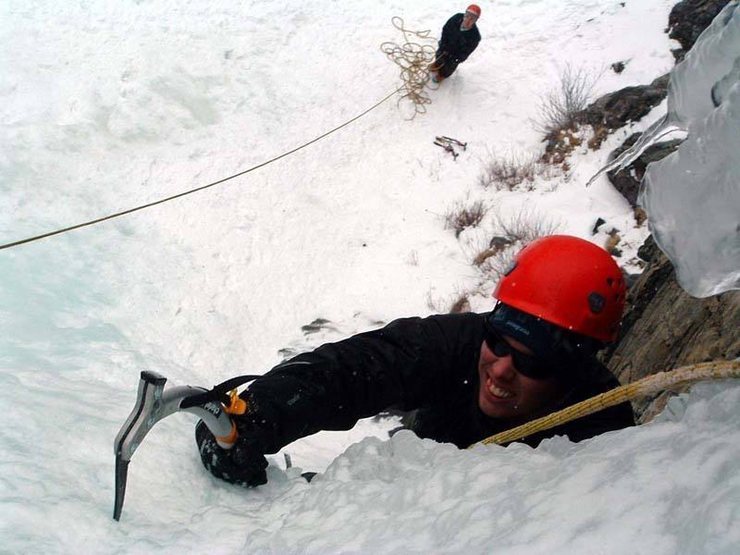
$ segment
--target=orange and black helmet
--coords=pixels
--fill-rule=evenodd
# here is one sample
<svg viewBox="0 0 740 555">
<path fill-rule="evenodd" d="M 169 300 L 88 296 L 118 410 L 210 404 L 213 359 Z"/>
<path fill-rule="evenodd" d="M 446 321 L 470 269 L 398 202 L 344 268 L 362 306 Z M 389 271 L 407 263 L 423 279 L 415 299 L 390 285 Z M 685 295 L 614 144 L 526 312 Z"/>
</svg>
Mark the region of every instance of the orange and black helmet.
<svg viewBox="0 0 740 555">
<path fill-rule="evenodd" d="M 553 235 L 536 240 L 519 252 L 508 270 L 499 282 L 493 294 L 498 301 L 525 313 L 553 324 L 574 333 L 579 334 L 604 342 L 614 341 L 617 337 L 625 302 L 626 286 L 620 269 L 611 256 L 603 249 L 586 240 L 571 236 Z"/>
<path fill-rule="evenodd" d="M 476 17 L 477 18 L 479 18 L 481 14 L 481 9 L 478 5 L 474 4 L 470 4 L 466 9 L 466 13 L 470 13 Z"/>
</svg>

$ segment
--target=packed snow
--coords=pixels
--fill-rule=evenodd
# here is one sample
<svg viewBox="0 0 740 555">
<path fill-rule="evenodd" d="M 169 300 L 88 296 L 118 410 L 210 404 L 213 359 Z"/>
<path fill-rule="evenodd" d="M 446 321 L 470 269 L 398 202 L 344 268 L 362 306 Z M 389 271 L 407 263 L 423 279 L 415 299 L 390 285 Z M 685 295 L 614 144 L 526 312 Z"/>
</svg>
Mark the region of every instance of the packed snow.
<svg viewBox="0 0 740 555">
<path fill-rule="evenodd" d="M 203 470 L 194 444 L 192 415 L 178 414 L 159 423 L 132 458 L 122 521 L 112 521 L 115 435 L 133 406 L 140 369 L 155 370 L 175 384 L 212 385 L 236 374 L 264 372 L 290 354 L 405 316 L 444 311 L 464 292 L 474 310 L 487 310 L 494 279 L 471 264 L 508 216 L 530 219 L 603 244 L 610 229 L 620 230 L 623 267 L 639 272 L 634 253 L 648 232 L 635 224 L 631 208 L 602 176 L 588 189 L 584 185 L 628 134 L 645 129 L 667 112 L 665 102 L 641 121 L 612 135 L 597 152 L 576 148 L 567 171 L 550 172 L 513 191 L 480 187 L 481 167 L 494 156 L 537 157 L 543 150 L 535 125 L 539 103 L 569 64 L 597 75 L 593 95 L 648 82 L 673 68 L 672 43 L 664 32 L 672 0 L 614 1 L 608 0 L 504 0 L 482 5 L 481 46 L 439 90 L 431 90 L 427 113 L 411 119 L 413 105 L 392 98 L 342 130 L 290 156 L 214 188 L 108 222 L 0 252 L 0 398 L 6 414 L 0 434 L 0 534 L 4 552 L 248 553 L 734 553 L 740 551 L 740 387 L 731 383 L 704 385 L 672 403 L 660 421 L 575 444 L 558 437 L 534 449 L 519 445 L 461 450 L 402 433 L 387 438 L 393 419 L 364 420 L 348 433 L 321 433 L 286 447 L 295 465 L 287 469 L 282 453 L 271 458 L 268 485 L 249 491 L 217 481 Z M 381 42 L 403 40 L 390 18 L 400 15 L 408 28 L 436 32 L 459 7 L 438 0 L 364 3 L 309 0 L 293 5 L 259 2 L 59 2 L 7 0 L 0 8 L 1 178 L 0 243 L 6 243 L 144 204 L 235 174 L 305 143 L 361 113 L 399 86 L 398 69 L 379 51 Z M 483 200 L 491 210 L 479 227 L 456 234 L 445 226 L 445 215 L 453 206 Z M 457 160 L 432 143 L 437 134 L 469 142 Z M 322 472 L 310 485 L 299 476 L 302 469 Z M 620 75 L 607 68 L 616 61 L 628 62 Z M 608 222 L 595 236 L 590 232 L 598 217 Z"/>
</svg>

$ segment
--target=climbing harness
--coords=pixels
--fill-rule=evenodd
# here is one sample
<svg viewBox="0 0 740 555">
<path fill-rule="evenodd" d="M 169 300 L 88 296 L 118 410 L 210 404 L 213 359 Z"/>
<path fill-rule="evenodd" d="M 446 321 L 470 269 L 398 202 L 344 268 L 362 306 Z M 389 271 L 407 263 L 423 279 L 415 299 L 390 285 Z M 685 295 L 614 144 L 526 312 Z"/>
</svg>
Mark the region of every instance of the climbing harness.
<svg viewBox="0 0 740 555">
<path fill-rule="evenodd" d="M 686 366 L 670 371 L 653 374 L 630 384 L 621 386 L 551 414 L 489 437 L 478 443 L 484 444 L 500 444 L 509 443 L 582 417 L 636 398 L 649 396 L 661 391 L 691 384 L 705 380 L 740 378 L 740 359 L 731 361 L 714 361 Z"/>
<path fill-rule="evenodd" d="M 410 100 L 414 106 L 414 114 L 408 119 L 412 119 L 418 114 L 426 113 L 426 105 L 431 103 L 431 100 L 424 90 L 430 79 L 430 65 L 434 60 L 437 38 L 430 36 L 430 30 L 420 31 L 412 31 L 405 28 L 403 19 L 395 15 L 391 21 L 394 27 L 403 33 L 404 41 L 402 45 L 391 42 L 383 42 L 380 47 L 382 52 L 392 61 L 400 67 L 400 76 L 403 83 L 401 88 L 404 92 L 399 99 L 398 104 L 404 99 Z M 421 41 L 429 41 L 433 44 L 425 44 L 413 41 L 414 37 Z"/>
</svg>

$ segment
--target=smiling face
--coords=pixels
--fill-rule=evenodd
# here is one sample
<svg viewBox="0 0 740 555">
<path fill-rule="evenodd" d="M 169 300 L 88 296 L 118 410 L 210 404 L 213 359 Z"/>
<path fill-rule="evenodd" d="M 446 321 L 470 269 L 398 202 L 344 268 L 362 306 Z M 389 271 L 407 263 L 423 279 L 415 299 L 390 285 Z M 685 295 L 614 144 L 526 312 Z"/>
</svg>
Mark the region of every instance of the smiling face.
<svg viewBox="0 0 740 555">
<path fill-rule="evenodd" d="M 514 365 L 511 354 L 498 358 L 485 342 L 482 342 L 478 367 L 480 383 L 478 403 L 482 412 L 490 417 L 504 419 L 520 418 L 532 415 L 553 402 L 564 393 L 563 387 L 555 378 L 543 379 L 533 379 L 520 374 Z M 533 355 L 529 349 L 516 340 L 506 337 L 505 340 L 510 347 L 528 355 Z"/>
</svg>

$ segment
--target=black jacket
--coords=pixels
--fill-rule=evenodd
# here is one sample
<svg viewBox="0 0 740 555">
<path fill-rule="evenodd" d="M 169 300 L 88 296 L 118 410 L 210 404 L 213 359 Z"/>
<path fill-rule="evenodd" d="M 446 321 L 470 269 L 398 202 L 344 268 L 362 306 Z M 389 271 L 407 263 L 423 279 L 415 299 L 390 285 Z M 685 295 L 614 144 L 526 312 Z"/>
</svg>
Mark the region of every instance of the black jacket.
<svg viewBox="0 0 740 555">
<path fill-rule="evenodd" d="M 491 419 L 478 409 L 478 360 L 484 333 L 484 314 L 461 314 L 399 319 L 380 329 L 356 335 L 340 342 L 325 345 L 279 365 L 252 383 L 245 395 L 251 408 L 241 419 L 265 453 L 274 453 L 288 443 L 321 430 L 346 430 L 352 428 L 358 419 L 375 415 L 390 407 L 416 412 L 412 428 L 419 436 L 464 447 L 521 423 Z M 576 441 L 634 424 L 633 413 L 628 402 L 524 439 L 527 444 L 535 445 L 545 437 L 563 434 Z M 581 378 L 565 399 L 556 406 L 548 407 L 547 413 L 616 387 L 619 383 L 604 366 L 594 361 L 580 369 Z"/>
<path fill-rule="evenodd" d="M 411 429 L 420 436 L 464 447 L 521 423 L 489 418 L 478 409 L 478 360 L 483 339 L 485 314 L 468 313 L 399 319 L 378 330 L 359 334 L 339 342 L 323 345 L 313 352 L 305 353 L 277 366 L 256 380 L 243 395 L 248 399 L 250 411 L 240 420 L 265 453 L 273 453 L 294 440 L 322 430 L 349 430 L 359 419 L 375 415 L 391 407 L 406 411 L 415 411 Z M 535 446 L 545 437 L 563 434 L 576 441 L 635 424 L 630 403 L 624 403 L 521 440 Z M 555 406 L 546 408 L 548 413 L 616 387 L 620 384 L 605 367 L 594 360 L 578 369 L 579 378 L 566 397 Z"/>
<path fill-rule="evenodd" d="M 471 53 L 475 50 L 479 43 L 481 38 L 478 28 L 475 24 L 467 31 L 461 31 L 460 26 L 465 14 L 459 13 L 450 18 L 444 26 L 442 32 L 442 36 L 438 45 L 438 52 L 447 54 L 453 62 L 460 63 L 466 60 Z"/>
</svg>

